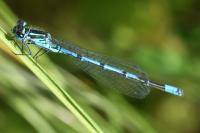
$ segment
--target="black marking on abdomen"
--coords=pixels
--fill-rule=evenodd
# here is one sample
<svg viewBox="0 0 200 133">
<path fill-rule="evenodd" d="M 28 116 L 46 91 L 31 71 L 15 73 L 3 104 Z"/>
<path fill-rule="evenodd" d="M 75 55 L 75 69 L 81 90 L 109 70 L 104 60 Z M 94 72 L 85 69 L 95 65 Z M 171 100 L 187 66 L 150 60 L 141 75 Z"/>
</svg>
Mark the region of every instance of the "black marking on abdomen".
<svg viewBox="0 0 200 133">
<path fill-rule="evenodd" d="M 127 72 L 123 70 L 123 72 L 122 72 L 124 77 L 126 77 Z"/>
<path fill-rule="evenodd" d="M 82 58 L 83 57 L 79 54 L 77 54 L 77 58 L 81 60 Z"/>
<path fill-rule="evenodd" d="M 104 63 L 100 62 L 100 68 L 101 66 L 104 70 L 104 66 L 105 64 Z"/>
</svg>

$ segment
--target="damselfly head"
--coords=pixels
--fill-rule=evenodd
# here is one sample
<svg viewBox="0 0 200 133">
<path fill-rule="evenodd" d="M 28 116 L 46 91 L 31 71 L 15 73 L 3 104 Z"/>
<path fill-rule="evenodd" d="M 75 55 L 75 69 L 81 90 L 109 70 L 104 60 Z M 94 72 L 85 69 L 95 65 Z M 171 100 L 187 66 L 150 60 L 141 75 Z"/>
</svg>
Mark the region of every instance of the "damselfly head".
<svg viewBox="0 0 200 133">
<path fill-rule="evenodd" d="M 14 29 L 13 27 L 12 31 L 18 38 L 23 38 L 25 33 L 25 28 L 27 25 L 27 23 L 23 20 L 18 20 L 16 26 L 14 26 Z"/>
</svg>

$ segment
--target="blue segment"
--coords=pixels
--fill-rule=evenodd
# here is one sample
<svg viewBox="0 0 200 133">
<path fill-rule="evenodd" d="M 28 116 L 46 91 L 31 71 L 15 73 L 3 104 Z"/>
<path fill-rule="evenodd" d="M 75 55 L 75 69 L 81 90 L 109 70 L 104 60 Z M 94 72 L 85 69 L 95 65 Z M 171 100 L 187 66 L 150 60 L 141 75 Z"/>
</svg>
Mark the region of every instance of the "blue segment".
<svg viewBox="0 0 200 133">
<path fill-rule="evenodd" d="M 179 96 L 183 96 L 183 91 L 180 89 L 173 86 L 167 85 L 165 85 L 165 91 L 172 94 Z"/>
<path fill-rule="evenodd" d="M 50 43 L 49 44 L 47 40 L 42 38 L 43 39 L 36 38 L 34 38 L 30 41 L 34 42 L 35 45 L 40 47 L 43 48 L 51 50 L 53 52 L 58 52 L 58 49 L 56 49 L 52 48 L 51 44 Z"/>
<path fill-rule="evenodd" d="M 113 67 L 109 65 L 106 65 L 105 63 L 104 68 L 105 70 L 109 70 L 115 72 L 122 74 L 123 74 L 123 71 L 117 68 Z"/>
<path fill-rule="evenodd" d="M 97 61 L 86 57 L 82 57 L 81 60 L 82 61 L 88 62 L 96 65 L 100 66 L 100 62 Z"/>
<path fill-rule="evenodd" d="M 60 52 L 68 55 L 76 58 L 78 57 L 77 53 L 72 52 L 68 50 L 61 47 L 61 48 Z"/>
<path fill-rule="evenodd" d="M 132 78 L 133 79 L 140 80 L 137 75 L 132 74 L 127 72 L 126 75 L 127 78 Z"/>
<path fill-rule="evenodd" d="M 48 45 L 49 47 L 49 44 L 46 43 L 46 40 L 42 39 L 35 38 L 31 40 L 37 45 L 42 47 L 46 47 Z"/>
<path fill-rule="evenodd" d="M 29 35 L 36 36 L 47 36 L 44 34 L 32 33 L 33 32 L 29 33 Z"/>
</svg>

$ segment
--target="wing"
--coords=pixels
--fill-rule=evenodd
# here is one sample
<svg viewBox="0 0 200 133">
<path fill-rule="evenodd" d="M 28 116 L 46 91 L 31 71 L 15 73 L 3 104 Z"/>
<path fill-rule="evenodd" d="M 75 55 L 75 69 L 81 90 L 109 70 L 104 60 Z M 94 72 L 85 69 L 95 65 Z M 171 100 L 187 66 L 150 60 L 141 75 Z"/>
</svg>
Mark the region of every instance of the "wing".
<svg viewBox="0 0 200 133">
<path fill-rule="evenodd" d="M 149 94 L 150 90 L 151 89 L 142 82 L 138 80 L 130 79 L 126 78 L 124 75 L 114 72 L 106 70 L 101 67 L 97 65 L 86 62 L 83 62 L 75 58 L 73 60 L 77 65 L 79 67 L 90 75 L 99 82 L 109 86 L 109 87 L 117 90 L 117 91 L 122 93 L 131 97 L 139 98 L 143 98 L 147 95 Z M 83 49 L 82 49 L 77 46 L 70 43 L 66 43 L 64 47 L 71 51 L 72 51 L 80 55 L 94 60 L 105 64 L 108 64 L 114 67 L 119 68 L 127 72 L 137 75 L 140 79 L 147 80 L 147 78 L 145 74 L 137 67 L 130 67 L 132 66 L 126 64 L 121 61 L 99 54 Z"/>
</svg>

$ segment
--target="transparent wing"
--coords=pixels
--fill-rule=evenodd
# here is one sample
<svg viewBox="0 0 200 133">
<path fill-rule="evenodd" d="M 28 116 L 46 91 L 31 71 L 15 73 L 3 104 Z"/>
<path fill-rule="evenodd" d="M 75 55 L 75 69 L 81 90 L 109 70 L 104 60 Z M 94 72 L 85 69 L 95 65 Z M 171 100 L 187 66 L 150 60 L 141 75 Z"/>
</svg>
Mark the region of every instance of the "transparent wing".
<svg viewBox="0 0 200 133">
<path fill-rule="evenodd" d="M 150 88 L 144 85 L 145 84 L 141 82 L 133 79 L 128 79 L 122 75 L 111 71 L 104 70 L 103 68 L 93 64 L 85 62 L 81 62 L 80 60 L 76 59 L 73 60 L 76 64 L 78 64 L 76 65 L 89 74 L 94 78 L 101 83 L 103 83 L 111 88 L 115 89 L 122 93 L 131 97 L 139 98 L 143 98 L 150 93 Z M 87 50 L 79 48 L 78 46 L 69 43 L 65 43 L 67 44 L 64 44 L 65 48 L 69 50 L 77 53 L 81 55 L 82 56 L 87 57 L 93 59 L 102 63 L 105 63 L 124 70 L 131 73 L 135 74 L 142 79 L 147 79 L 146 75 L 137 67 L 132 67 L 129 65 L 124 65 L 121 61 L 104 56 Z"/>
</svg>

